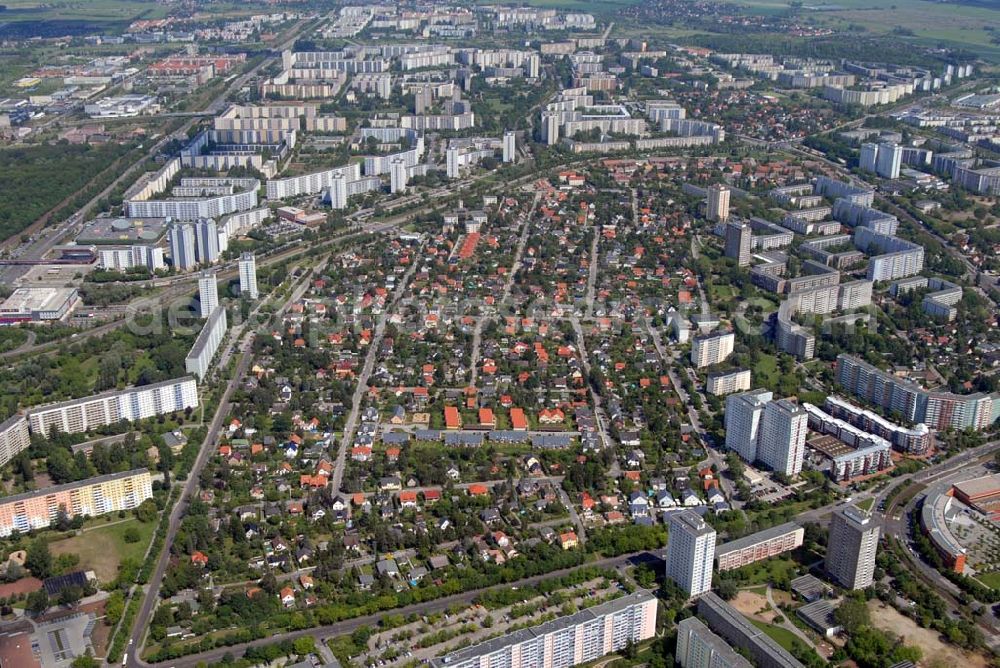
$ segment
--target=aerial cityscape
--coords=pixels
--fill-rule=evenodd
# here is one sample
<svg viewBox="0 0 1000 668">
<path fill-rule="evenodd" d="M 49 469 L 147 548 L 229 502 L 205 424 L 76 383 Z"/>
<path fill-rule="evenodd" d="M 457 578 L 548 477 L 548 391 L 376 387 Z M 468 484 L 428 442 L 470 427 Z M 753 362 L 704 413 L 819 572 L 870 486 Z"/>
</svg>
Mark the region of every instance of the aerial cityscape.
<svg viewBox="0 0 1000 668">
<path fill-rule="evenodd" d="M 342 0 L 0 0 L 0 668 L 284 668 L 1000 668 L 1000 4 L 994 0 L 517 0 L 423 0 L 370 4 Z"/>
</svg>

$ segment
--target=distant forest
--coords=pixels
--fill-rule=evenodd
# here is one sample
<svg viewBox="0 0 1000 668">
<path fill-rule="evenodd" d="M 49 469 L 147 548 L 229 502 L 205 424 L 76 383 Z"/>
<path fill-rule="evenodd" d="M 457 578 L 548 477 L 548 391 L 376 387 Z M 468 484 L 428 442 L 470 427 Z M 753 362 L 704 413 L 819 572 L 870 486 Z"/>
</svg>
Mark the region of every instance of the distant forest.
<svg viewBox="0 0 1000 668">
<path fill-rule="evenodd" d="M 132 148 L 131 144 L 110 143 L 100 146 L 57 144 L 0 149 L 0 239 L 7 239 L 18 234 L 65 199 L 84 189 L 91 179 Z"/>
</svg>

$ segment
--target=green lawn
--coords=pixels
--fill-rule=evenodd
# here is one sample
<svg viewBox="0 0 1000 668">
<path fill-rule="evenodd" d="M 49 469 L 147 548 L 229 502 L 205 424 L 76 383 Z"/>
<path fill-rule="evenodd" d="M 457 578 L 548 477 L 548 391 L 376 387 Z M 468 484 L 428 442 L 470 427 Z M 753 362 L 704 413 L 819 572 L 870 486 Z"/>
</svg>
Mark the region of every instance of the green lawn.
<svg viewBox="0 0 1000 668">
<path fill-rule="evenodd" d="M 778 370 L 778 362 L 775 356 L 762 354 L 759 359 L 753 370 L 753 377 L 757 385 L 768 385 L 773 382 L 776 383 L 780 374 Z"/>
<path fill-rule="evenodd" d="M 798 563 L 788 558 L 776 557 L 745 566 L 738 571 L 742 574 L 746 574 L 748 579 L 743 581 L 743 585 L 765 585 L 769 583 L 781 581 L 787 582 L 797 576 Z"/>
<path fill-rule="evenodd" d="M 1000 589 L 1000 571 L 996 571 L 994 572 L 978 574 L 976 578 L 983 584 L 994 589 Z"/>
<path fill-rule="evenodd" d="M 155 530 L 156 522 L 143 523 L 133 517 L 124 521 L 119 521 L 115 515 L 111 515 L 113 523 L 101 527 L 99 519 L 95 528 L 85 530 L 79 535 L 66 539 L 50 542 L 50 549 L 53 555 L 68 554 L 77 554 L 80 559 L 80 568 L 84 570 L 93 570 L 102 583 L 112 582 L 117 575 L 119 564 L 126 559 L 141 562 Z M 134 543 L 126 543 L 124 536 L 126 531 L 132 527 L 138 531 L 140 539 Z"/>
<path fill-rule="evenodd" d="M 806 654 L 815 654 L 815 651 L 805 643 L 792 632 L 779 626 L 751 619 L 751 622 L 786 650 L 796 656 L 802 656 Z"/>
<path fill-rule="evenodd" d="M 857 507 L 863 510 L 869 510 L 872 506 L 874 502 L 874 498 L 869 498 L 864 500 L 857 503 Z"/>
</svg>

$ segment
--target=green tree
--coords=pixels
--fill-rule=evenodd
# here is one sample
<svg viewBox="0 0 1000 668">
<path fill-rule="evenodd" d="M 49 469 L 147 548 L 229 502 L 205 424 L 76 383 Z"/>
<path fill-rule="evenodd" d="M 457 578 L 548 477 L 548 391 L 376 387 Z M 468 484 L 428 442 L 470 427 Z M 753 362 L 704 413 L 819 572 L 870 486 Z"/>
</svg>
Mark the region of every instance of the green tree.
<svg viewBox="0 0 1000 668">
<path fill-rule="evenodd" d="M 37 615 L 42 613 L 48 608 L 49 604 L 48 596 L 44 589 L 40 589 L 30 593 L 26 600 L 26 608 L 29 612 Z"/>
<path fill-rule="evenodd" d="M 44 538 L 39 538 L 31 542 L 28 547 L 25 561 L 25 565 L 37 579 L 44 579 L 52 575 L 53 559 L 48 547 L 48 543 Z"/>
<path fill-rule="evenodd" d="M 834 613 L 834 620 L 850 635 L 854 635 L 859 629 L 870 626 L 870 617 L 868 608 L 864 600 L 860 600 L 855 598 L 847 598 L 837 609 Z"/>
</svg>

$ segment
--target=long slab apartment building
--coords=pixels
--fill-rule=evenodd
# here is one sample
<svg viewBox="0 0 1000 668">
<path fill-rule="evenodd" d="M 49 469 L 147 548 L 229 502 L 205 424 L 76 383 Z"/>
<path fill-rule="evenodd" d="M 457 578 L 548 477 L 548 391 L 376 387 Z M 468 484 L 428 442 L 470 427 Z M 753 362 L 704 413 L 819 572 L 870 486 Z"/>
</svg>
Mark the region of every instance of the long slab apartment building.
<svg viewBox="0 0 1000 668">
<path fill-rule="evenodd" d="M 433 659 L 431 663 L 433 668 L 565 668 L 594 660 L 600 657 L 625 648 L 630 642 L 635 643 L 654 637 L 656 624 L 657 600 L 649 591 L 639 590 L 633 593 L 535 627 L 524 629 Z"/>
<path fill-rule="evenodd" d="M 61 509 L 70 517 L 85 516 L 94 516 L 136 508 L 145 500 L 152 498 L 152 485 L 148 469 L 143 468 L 120 473 L 105 475 L 78 482 L 70 483 L 12 496 L 0 500 L 0 536 L 9 537 L 15 530 L 22 533 L 50 526 L 57 518 Z"/>
<path fill-rule="evenodd" d="M 83 398 L 34 407 L 27 412 L 27 419 L 31 432 L 47 436 L 54 427 L 65 433 L 79 433 L 125 421 L 135 421 L 196 407 L 198 403 L 197 385 L 194 377 L 185 377 L 118 391 L 112 391 Z"/>
<path fill-rule="evenodd" d="M 731 541 L 716 547 L 715 553 L 719 572 L 733 570 L 795 549 L 803 545 L 804 533 L 803 527 L 794 522 L 789 522 Z"/>
</svg>

